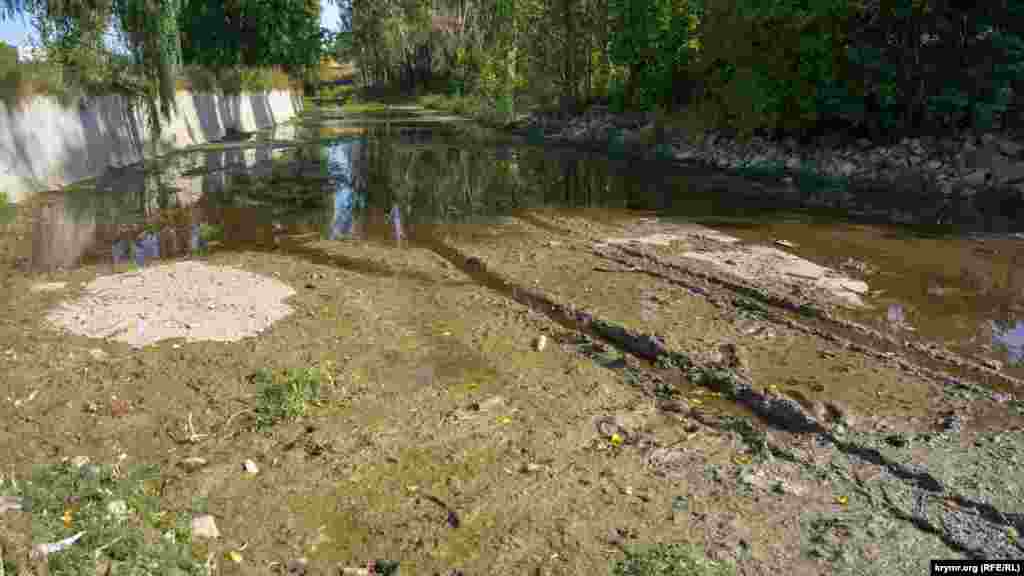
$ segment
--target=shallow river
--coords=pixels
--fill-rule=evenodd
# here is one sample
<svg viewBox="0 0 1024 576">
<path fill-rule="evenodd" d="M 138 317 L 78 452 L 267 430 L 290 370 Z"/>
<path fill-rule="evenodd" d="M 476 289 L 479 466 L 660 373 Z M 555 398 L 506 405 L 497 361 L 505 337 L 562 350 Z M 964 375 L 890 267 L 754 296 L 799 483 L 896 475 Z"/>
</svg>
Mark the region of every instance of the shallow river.
<svg viewBox="0 0 1024 576">
<path fill-rule="evenodd" d="M 603 221 L 654 214 L 663 220 L 697 221 L 747 242 L 770 243 L 782 240 L 792 253 L 868 282 L 867 309 L 849 314 L 882 329 L 938 342 L 958 352 L 1004 364 L 1008 372 L 1024 377 L 1024 234 L 1024 220 L 1001 206 L 936 205 L 929 200 L 875 194 L 807 193 L 782 186 L 768 187 L 693 167 L 625 159 L 561 148 L 533 146 L 416 110 L 393 110 L 387 114 L 347 116 L 332 110 L 308 112 L 299 122 L 256 133 L 251 141 L 209 146 L 107 174 L 65 192 L 41 194 L 20 208 L 31 221 L 31 232 L 15 243 L 14 254 L 21 265 L 40 272 L 98 262 L 137 263 L 203 250 L 269 250 L 281 247 L 281 238 L 345 238 L 403 249 L 462 225 L 482 226 L 537 209 L 564 211 Z"/>
</svg>

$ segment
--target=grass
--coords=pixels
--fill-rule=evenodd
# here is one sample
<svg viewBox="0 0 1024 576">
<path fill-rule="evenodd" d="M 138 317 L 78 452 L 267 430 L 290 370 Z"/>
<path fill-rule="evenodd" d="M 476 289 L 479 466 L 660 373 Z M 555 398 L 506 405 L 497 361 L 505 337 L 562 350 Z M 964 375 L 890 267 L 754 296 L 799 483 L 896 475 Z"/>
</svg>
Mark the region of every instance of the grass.
<svg viewBox="0 0 1024 576">
<path fill-rule="evenodd" d="M 321 87 L 317 92 L 315 100 L 332 100 L 347 101 L 358 93 L 358 88 L 353 85 L 331 85 Z"/>
<path fill-rule="evenodd" d="M 260 388 L 257 407 L 255 411 L 258 427 L 271 427 L 279 422 L 292 420 L 305 416 L 311 405 L 317 405 L 321 399 L 321 386 L 323 374 L 319 368 L 291 369 L 277 375 L 266 369 L 261 369 L 252 375 L 251 380 Z"/>
<path fill-rule="evenodd" d="M 734 568 L 728 564 L 708 559 L 698 547 L 688 544 L 660 544 L 624 550 L 625 556 L 615 565 L 612 572 L 614 576 L 728 576 L 736 574 Z"/>
<path fill-rule="evenodd" d="M 31 534 L 18 535 L 35 543 L 56 543 L 80 533 L 81 537 L 64 549 L 50 554 L 48 559 L 49 573 L 53 576 L 94 576 L 98 565 L 117 563 L 117 574 L 162 575 L 204 574 L 204 568 L 191 554 L 190 518 L 181 517 L 160 509 L 156 468 L 139 466 L 123 472 L 111 466 L 88 464 L 77 467 L 68 462 L 38 468 L 28 481 L 9 480 L 0 484 L 0 495 L 20 498 L 23 510 L 31 514 Z M 8 553 L 3 558 L 5 573 L 17 575 L 25 558 Z M 6 532 L 12 528 L 0 526 L 0 532 Z"/>
<path fill-rule="evenodd" d="M 16 207 L 9 199 L 8 194 L 4 191 L 0 190 L 0 225 L 6 224 L 13 220 L 16 212 Z"/>
</svg>

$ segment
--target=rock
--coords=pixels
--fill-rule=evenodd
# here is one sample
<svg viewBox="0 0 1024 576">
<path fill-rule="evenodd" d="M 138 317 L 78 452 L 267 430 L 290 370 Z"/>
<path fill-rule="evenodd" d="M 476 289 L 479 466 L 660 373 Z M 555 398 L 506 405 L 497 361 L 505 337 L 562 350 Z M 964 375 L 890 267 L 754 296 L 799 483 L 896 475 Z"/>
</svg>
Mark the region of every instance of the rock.
<svg viewBox="0 0 1024 576">
<path fill-rule="evenodd" d="M 846 407 L 841 403 L 834 400 L 823 402 L 827 413 L 827 420 L 834 422 L 841 423 L 849 427 L 853 426 L 855 419 Z"/>
<path fill-rule="evenodd" d="M 97 361 L 101 361 L 105 360 L 110 356 L 104 350 L 97 348 L 93 348 L 89 350 L 90 357 Z"/>
<path fill-rule="evenodd" d="M 944 416 L 941 422 L 941 427 L 944 432 L 958 433 L 962 430 L 963 422 L 963 417 L 955 413 Z"/>
<path fill-rule="evenodd" d="M 731 369 L 746 370 L 746 361 L 741 355 L 739 348 L 734 343 L 723 343 L 718 348 L 716 356 L 720 359 L 715 363 L 720 363 Z"/>
<path fill-rule="evenodd" d="M 545 348 L 547 344 L 547 339 L 545 335 L 540 335 L 535 339 L 534 344 L 534 349 L 538 352 L 542 352 Z"/>
<path fill-rule="evenodd" d="M 993 359 L 983 359 L 983 365 L 991 370 L 1000 371 L 1003 369 L 1003 365 L 1000 361 Z"/>
<path fill-rule="evenodd" d="M 480 403 L 479 408 L 483 411 L 489 411 L 501 406 L 505 403 L 505 399 L 500 396 L 494 396 Z"/>
<path fill-rule="evenodd" d="M 677 399 L 667 399 L 669 400 L 664 400 L 658 403 L 658 408 L 663 411 L 681 414 L 687 414 L 691 411 L 691 407 L 685 400 Z"/>
<path fill-rule="evenodd" d="M 219 531 L 216 525 L 213 515 L 203 515 L 192 519 L 191 524 L 192 537 L 199 538 L 215 539 L 220 537 Z"/>
<path fill-rule="evenodd" d="M 305 576 L 307 569 L 308 561 L 305 557 L 300 557 L 289 561 L 286 568 L 288 576 Z"/>
<path fill-rule="evenodd" d="M 71 458 L 70 463 L 75 469 L 80 469 L 91 461 L 88 456 L 80 455 Z"/>
<path fill-rule="evenodd" d="M 1016 157 L 1021 155 L 1024 150 L 1024 145 L 1007 139 L 996 139 L 996 145 L 1002 154 L 1011 157 Z"/>
<path fill-rule="evenodd" d="M 992 182 L 992 174 L 987 170 L 976 170 L 965 176 L 960 180 L 963 184 L 974 187 L 979 187 L 987 185 Z"/>
<path fill-rule="evenodd" d="M 199 457 L 187 457 L 178 464 L 188 472 L 193 472 L 203 467 L 208 463 L 206 459 Z"/>
<path fill-rule="evenodd" d="M 258 473 L 259 469 L 255 462 L 250 459 L 246 459 L 243 463 L 243 468 L 246 473 L 254 475 Z"/>
<path fill-rule="evenodd" d="M 797 244 L 790 241 L 777 239 L 773 242 L 777 245 L 792 249 L 798 248 Z"/>
</svg>

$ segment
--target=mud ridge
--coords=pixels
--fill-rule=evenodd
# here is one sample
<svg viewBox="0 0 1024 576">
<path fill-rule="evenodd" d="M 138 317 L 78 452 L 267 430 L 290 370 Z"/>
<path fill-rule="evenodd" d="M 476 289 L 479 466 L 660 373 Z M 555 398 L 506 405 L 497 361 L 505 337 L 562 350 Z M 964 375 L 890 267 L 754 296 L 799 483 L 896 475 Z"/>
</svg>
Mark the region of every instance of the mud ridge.
<svg viewBox="0 0 1024 576">
<path fill-rule="evenodd" d="M 972 372 L 990 381 L 999 381 L 1006 387 L 1019 390 L 1024 388 L 1024 381 L 969 360 L 936 345 L 909 341 L 901 341 L 869 327 L 837 317 L 829 312 L 809 303 L 798 303 L 782 295 L 768 293 L 762 289 L 663 261 L 644 251 L 619 246 L 615 248 L 625 254 L 689 276 L 695 277 L 768 305 L 785 310 L 829 326 L 833 330 L 826 330 L 803 326 L 789 319 L 774 318 L 791 327 L 842 343 L 848 347 L 860 352 L 870 350 L 875 357 L 892 358 L 893 353 L 879 350 L 890 347 L 909 352 L 927 361 L 936 362 L 963 372 Z M 950 374 L 921 366 L 911 366 L 931 377 L 969 387 L 976 387 L 975 383 Z M 834 333 L 838 329 L 864 338 L 873 344 L 865 347 Z M 594 250 L 595 255 L 626 265 L 636 266 L 635 262 L 625 258 L 616 258 L 604 251 Z M 660 279 L 674 280 L 664 275 L 658 275 Z M 656 271 L 648 271 L 657 275 Z"/>
<path fill-rule="evenodd" d="M 976 512 L 978 516 L 990 525 L 1024 530 L 1024 519 L 1018 514 L 1005 514 L 989 504 L 977 502 L 951 491 L 923 468 L 919 471 L 891 461 L 875 449 L 839 439 L 812 416 L 797 402 L 781 394 L 757 391 L 742 375 L 721 366 L 698 366 L 688 355 L 668 349 L 659 337 L 648 334 L 636 333 L 624 327 L 595 317 L 589 313 L 561 305 L 539 292 L 519 286 L 487 268 L 486 264 L 478 258 L 469 256 L 436 238 L 428 242 L 430 249 L 484 285 L 536 311 L 544 314 L 564 327 L 594 336 L 633 356 L 673 366 L 683 372 L 690 381 L 716 392 L 750 409 L 774 427 L 798 434 L 819 433 L 842 453 L 881 467 L 911 489 L 952 500 L 962 507 Z M 910 522 L 921 530 L 938 535 L 948 545 L 969 555 L 994 557 L 992 548 L 979 550 L 966 544 L 948 529 L 935 527 L 923 517 L 902 513 L 897 509 L 889 511 L 898 519 Z"/>
</svg>

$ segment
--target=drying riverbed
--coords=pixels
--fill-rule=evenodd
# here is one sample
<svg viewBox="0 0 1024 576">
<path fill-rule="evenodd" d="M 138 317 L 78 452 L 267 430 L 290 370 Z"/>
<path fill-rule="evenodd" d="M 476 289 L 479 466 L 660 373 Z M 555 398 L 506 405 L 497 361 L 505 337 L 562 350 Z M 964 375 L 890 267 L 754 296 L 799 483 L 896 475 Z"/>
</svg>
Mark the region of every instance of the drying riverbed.
<svg viewBox="0 0 1024 576">
<path fill-rule="evenodd" d="M 8 565 L 27 566 L 31 537 L 56 542 L 85 530 L 81 539 L 52 554 L 51 565 L 78 547 L 108 564 L 129 561 L 104 547 L 110 540 L 83 528 L 89 507 L 69 500 L 48 523 L 34 516 L 24 486 L 32 467 L 68 460 L 68 470 L 86 470 L 85 461 L 115 465 L 120 474 L 144 464 L 159 470 L 145 484 L 157 510 L 127 509 L 166 534 L 177 518 L 192 530 L 178 530 L 188 571 L 215 564 L 223 573 L 355 573 L 377 559 L 377 574 L 398 561 L 399 574 L 606 574 L 636 546 L 686 541 L 739 573 L 845 574 L 922 572 L 931 558 L 1024 556 L 1024 486 L 1016 477 L 1024 452 L 1024 409 L 1017 373 L 920 336 L 897 338 L 863 320 L 878 304 L 870 275 L 801 257 L 802 238 L 760 241 L 653 212 L 557 207 L 511 207 L 483 218 L 412 218 L 432 209 L 428 201 L 409 206 L 388 195 L 384 211 L 335 193 L 325 234 L 282 215 L 257 219 L 254 208 L 202 205 L 198 210 L 223 231 L 207 252 L 168 254 L 138 270 L 86 254 L 78 266 L 34 272 L 21 256 L 35 229 L 29 209 L 4 231 L 0 360 L 5 377 L 0 404 L 0 452 L 5 455 L 0 497 L 18 498 L 22 509 L 7 509 L 0 541 Z M 104 303 L 139 302 L 117 292 L 171 264 L 185 287 L 190 274 L 235 269 L 290 287 L 289 311 L 256 336 L 212 342 L 169 331 L 155 342 L 96 339 L 46 321 L 49 313 L 97 298 L 95 279 L 107 278 Z M 285 157 L 285 167 L 244 185 L 287 197 L 295 174 L 310 173 L 310 164 Z M 200 297 L 217 304 L 244 290 L 236 284 L 208 282 Z M 152 304 L 173 325 L 175 294 Z M 50 531 L 21 537 L 10 528 L 34 523 Z M 408 164 L 422 183 L 437 163 Z M 191 314 L 201 314 L 204 302 L 189 301 Z M 218 317 L 220 322 L 246 321 L 241 314 Z M 424 153 L 419 139 L 405 154 Z"/>
</svg>

